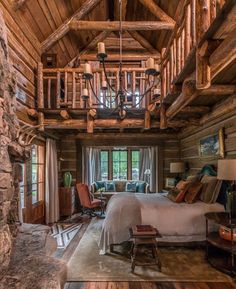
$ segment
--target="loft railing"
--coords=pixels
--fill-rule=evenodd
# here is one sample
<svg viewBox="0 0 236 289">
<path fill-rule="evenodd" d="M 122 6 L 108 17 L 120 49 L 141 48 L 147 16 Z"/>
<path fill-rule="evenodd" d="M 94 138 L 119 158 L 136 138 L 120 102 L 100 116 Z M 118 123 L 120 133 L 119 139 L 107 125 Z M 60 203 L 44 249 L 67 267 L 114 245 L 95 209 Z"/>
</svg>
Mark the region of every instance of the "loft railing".
<svg viewBox="0 0 236 289">
<path fill-rule="evenodd" d="M 108 85 L 107 90 L 102 90 L 102 84 L 105 79 L 104 71 L 101 68 L 93 69 L 93 79 L 91 79 L 93 90 L 83 77 L 83 68 L 52 68 L 54 69 L 43 68 L 42 63 L 38 63 L 38 107 L 41 108 L 52 109 L 69 108 L 71 109 L 84 108 L 84 102 L 82 98 L 82 91 L 84 87 L 88 88 L 89 94 L 89 107 L 94 108 L 104 108 L 101 102 L 105 103 L 107 108 L 112 108 L 116 106 L 115 99 L 116 94 L 119 88 L 119 70 L 116 68 L 107 68 L 106 74 L 110 85 Z M 145 74 L 145 68 L 123 68 L 123 88 L 126 92 L 126 96 L 125 103 L 126 107 L 144 108 L 148 106 L 151 101 L 151 97 L 154 88 L 148 93 L 146 97 L 142 99 L 141 96 L 152 84 L 152 76 L 150 76 L 148 80 Z M 114 91 L 112 91 L 110 87 L 112 87 Z"/>
<path fill-rule="evenodd" d="M 187 65 L 192 65 L 195 60 L 195 53 L 197 45 L 215 18 L 218 12 L 222 7 L 225 1 L 223 0 L 219 1 L 213 0 L 186 0 L 179 21 L 177 22 L 167 47 L 162 52 L 161 68 L 162 90 L 162 98 L 165 98 L 168 94 L 172 92 L 174 84 L 184 81 L 180 77 Z"/>
</svg>

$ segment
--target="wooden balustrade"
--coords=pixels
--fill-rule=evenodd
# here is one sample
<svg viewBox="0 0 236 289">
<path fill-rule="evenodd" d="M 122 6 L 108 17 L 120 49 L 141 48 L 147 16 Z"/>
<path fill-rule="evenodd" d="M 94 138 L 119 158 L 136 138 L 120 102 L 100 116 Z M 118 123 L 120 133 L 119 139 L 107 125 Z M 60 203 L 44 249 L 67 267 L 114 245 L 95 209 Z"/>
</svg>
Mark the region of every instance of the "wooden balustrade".
<svg viewBox="0 0 236 289">
<path fill-rule="evenodd" d="M 166 48 L 162 53 L 161 66 L 162 92 L 162 100 L 169 94 L 173 92 L 174 86 L 175 84 L 182 83 L 184 79 L 187 75 L 182 75 L 185 73 L 189 73 L 187 66 L 193 66 L 195 62 L 195 52 L 197 49 L 198 44 L 206 31 L 214 20 L 217 14 L 217 10 L 221 9 L 224 3 L 224 0 L 220 0 L 220 5 L 216 5 L 217 0 L 186 0 L 181 15 L 176 24 L 169 42 Z M 206 80 L 202 81 L 203 75 L 201 74 L 208 75 L 209 73 L 206 60 L 197 56 L 197 65 L 201 66 L 201 70 L 197 70 L 199 74 L 197 77 L 197 85 L 199 82 L 199 88 L 207 88 L 209 85 Z"/>
<path fill-rule="evenodd" d="M 119 70 L 116 68 L 108 68 L 106 73 L 109 84 L 107 86 L 107 90 L 102 90 L 102 81 L 106 80 L 104 72 L 101 68 L 97 68 L 93 69 L 93 78 L 91 82 L 93 89 L 91 89 L 89 81 L 86 81 L 83 77 L 83 68 L 57 68 L 49 69 L 47 68 L 43 69 L 40 62 L 38 72 L 38 81 L 39 87 L 38 100 L 39 108 L 56 109 L 64 109 L 69 108 L 73 109 L 80 108 L 84 108 L 84 102 L 81 97 L 83 88 L 88 88 L 89 94 L 89 107 L 94 108 L 105 108 L 101 103 L 106 103 L 106 107 L 112 108 L 116 105 L 114 104 L 116 95 L 119 89 Z M 143 108 L 148 106 L 150 102 L 153 88 L 148 94 L 145 100 L 140 102 L 142 94 L 148 89 L 153 81 L 152 76 L 147 79 L 145 72 L 145 68 L 123 68 L 123 89 L 127 92 L 125 100 L 125 104 L 129 107 L 136 105 L 138 102 L 137 108 Z M 95 95 L 93 92 L 94 89 Z"/>
</svg>

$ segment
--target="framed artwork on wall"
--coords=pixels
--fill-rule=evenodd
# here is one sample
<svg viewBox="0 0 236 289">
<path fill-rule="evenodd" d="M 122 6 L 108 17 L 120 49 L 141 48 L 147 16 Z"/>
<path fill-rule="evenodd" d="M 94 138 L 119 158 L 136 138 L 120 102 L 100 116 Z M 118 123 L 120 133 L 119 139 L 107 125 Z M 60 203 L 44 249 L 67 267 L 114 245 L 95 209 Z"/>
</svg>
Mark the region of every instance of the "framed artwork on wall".
<svg viewBox="0 0 236 289">
<path fill-rule="evenodd" d="M 219 157 L 224 158 L 224 132 L 222 127 L 218 132 L 218 133 L 211 135 L 201 139 L 199 145 L 199 155 L 202 157 Z"/>
</svg>

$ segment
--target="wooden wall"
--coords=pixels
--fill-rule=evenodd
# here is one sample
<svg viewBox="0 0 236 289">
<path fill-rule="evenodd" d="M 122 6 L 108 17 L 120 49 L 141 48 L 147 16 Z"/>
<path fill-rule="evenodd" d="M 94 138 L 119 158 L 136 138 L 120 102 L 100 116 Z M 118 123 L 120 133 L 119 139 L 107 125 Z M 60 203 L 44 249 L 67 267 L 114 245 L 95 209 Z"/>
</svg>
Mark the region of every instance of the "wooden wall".
<svg viewBox="0 0 236 289">
<path fill-rule="evenodd" d="M 187 134 L 183 135 L 182 136 L 180 147 L 181 147 L 181 156 L 182 160 L 188 163 L 190 168 L 189 174 L 193 174 L 197 172 L 201 169 L 204 164 L 212 164 L 217 165 L 218 157 L 199 157 L 199 141 L 203 138 L 211 135 L 217 133 L 220 128 L 224 128 L 225 158 L 236 158 L 236 111 L 228 116 L 226 115 L 219 119 L 215 120 L 213 124 L 209 123 L 190 132 L 190 129 L 188 129 Z"/>
<path fill-rule="evenodd" d="M 40 61 L 40 44 L 38 40 L 30 28 L 23 19 L 20 11 L 14 11 L 10 3 L 12 1 L 4 0 L 0 0 L 0 9 L 2 12 L 7 28 L 7 33 L 9 48 L 9 53 L 10 59 L 13 65 L 16 70 L 17 86 L 17 105 L 18 117 L 22 119 L 27 119 L 26 114 L 24 116 L 24 112 L 27 107 L 34 107 L 36 103 L 35 104 L 36 88 L 36 76 L 35 74 L 37 66 L 37 62 Z"/>
<path fill-rule="evenodd" d="M 131 134 L 125 137 L 122 133 L 119 138 L 119 136 L 110 136 L 105 134 L 99 137 L 97 136 L 82 137 L 78 139 L 68 136 L 61 137 L 58 143 L 60 161 L 59 178 L 59 183 L 61 183 L 63 174 L 66 171 L 71 171 L 73 178 L 73 182 L 82 180 L 82 147 L 95 146 L 153 146 L 157 145 L 159 148 L 159 177 L 161 181 L 161 186 L 163 189 L 163 181 L 166 176 L 171 176 L 169 172 L 169 166 L 170 162 L 174 161 L 178 161 L 180 156 L 180 151 L 179 142 L 177 138 L 169 137 L 165 139 L 154 135 L 143 134 L 141 139 L 139 135 Z"/>
</svg>

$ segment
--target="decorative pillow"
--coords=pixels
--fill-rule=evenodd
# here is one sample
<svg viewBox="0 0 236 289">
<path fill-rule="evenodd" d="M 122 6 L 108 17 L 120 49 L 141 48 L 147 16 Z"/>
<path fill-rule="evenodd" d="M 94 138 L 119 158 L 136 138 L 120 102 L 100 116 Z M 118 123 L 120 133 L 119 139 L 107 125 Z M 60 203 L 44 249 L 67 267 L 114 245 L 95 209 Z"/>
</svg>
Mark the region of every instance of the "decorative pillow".
<svg viewBox="0 0 236 289">
<path fill-rule="evenodd" d="M 170 190 L 167 196 L 168 198 L 174 202 L 179 203 L 184 201 L 185 195 L 191 183 L 192 182 L 188 181 L 180 180 L 174 189 Z"/>
<path fill-rule="evenodd" d="M 216 202 L 217 198 L 219 194 L 220 188 L 222 183 L 223 182 L 216 179 L 218 178 L 211 176 L 204 175 L 201 181 L 203 183 L 202 192 L 200 196 L 200 200 L 206 203 L 212 203 Z"/>
<path fill-rule="evenodd" d="M 136 182 L 129 182 L 127 181 L 125 189 L 126 192 L 136 192 Z"/>
<path fill-rule="evenodd" d="M 199 181 L 198 181 L 191 183 L 186 193 L 185 198 L 185 202 L 190 204 L 196 202 L 199 198 L 203 184 Z"/>
<path fill-rule="evenodd" d="M 197 175 L 190 175 L 187 177 L 187 181 L 195 182 L 199 180 L 199 176 Z"/>
<path fill-rule="evenodd" d="M 108 192 L 115 192 L 115 185 L 113 181 L 109 181 L 111 182 L 105 182 L 105 190 Z"/>
<path fill-rule="evenodd" d="M 141 193 L 145 193 L 146 183 L 144 182 L 137 182 L 136 185 L 136 192 Z"/>
<path fill-rule="evenodd" d="M 95 183 L 96 191 L 99 191 L 97 190 L 101 189 L 105 187 L 105 182 L 103 181 L 96 181 Z"/>
<path fill-rule="evenodd" d="M 176 189 L 178 188 L 174 188 L 172 189 L 168 192 L 167 196 L 170 200 L 174 202 L 179 203 L 183 202 L 185 196 L 185 192 L 182 190 Z"/>
</svg>

